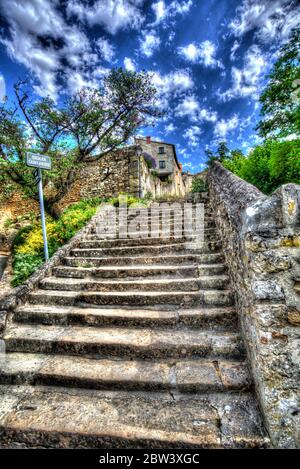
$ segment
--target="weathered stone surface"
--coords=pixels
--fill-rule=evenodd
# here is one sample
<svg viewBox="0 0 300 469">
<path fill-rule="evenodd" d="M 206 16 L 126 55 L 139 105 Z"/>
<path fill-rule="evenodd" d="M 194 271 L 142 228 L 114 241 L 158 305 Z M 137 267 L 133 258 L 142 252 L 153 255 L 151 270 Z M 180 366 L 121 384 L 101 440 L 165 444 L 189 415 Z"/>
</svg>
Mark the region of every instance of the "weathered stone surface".
<svg viewBox="0 0 300 469">
<path fill-rule="evenodd" d="M 251 379 L 245 363 L 232 360 L 228 361 L 199 359 L 179 361 L 172 360 L 156 361 L 113 359 L 101 359 L 62 355 L 51 355 L 24 353 L 7 353 L 6 357 L 0 364 L 0 376 L 2 383 L 13 384 L 51 385 L 94 389 L 151 391 L 168 390 L 182 392 L 230 391 L 249 390 L 251 383 Z"/>
<path fill-rule="evenodd" d="M 297 278 L 300 278 L 300 216 L 299 212 L 300 186 L 289 184 L 281 187 L 270 197 L 266 197 L 255 188 L 228 171 L 218 163 L 213 163 L 208 176 L 211 207 L 214 211 L 217 229 L 223 242 L 225 259 L 231 283 L 234 287 L 237 309 L 257 391 L 266 424 L 274 445 L 285 448 L 299 446 L 298 423 L 299 408 L 296 403 L 300 396 L 298 383 L 299 357 L 296 351 L 299 347 L 298 336 L 298 312 L 300 308 L 300 298 L 297 292 Z"/>
<path fill-rule="evenodd" d="M 24 325 L 7 326 L 5 337 L 7 351 L 36 352 L 43 353 L 96 354 L 102 357 L 119 356 L 142 357 L 146 358 L 165 357 L 206 356 L 210 354 L 214 356 L 233 357 L 237 358 L 243 356 L 244 350 L 238 333 L 226 332 L 219 333 L 215 332 L 190 330 L 186 331 L 139 329 L 117 328 L 103 328 L 79 327 L 75 326 L 71 327 L 54 326 Z"/>
<path fill-rule="evenodd" d="M 130 400 L 126 394 L 105 394 L 99 391 L 92 392 L 75 390 L 65 391 L 30 387 L 24 391 L 14 410 L 10 411 L 12 404 L 8 405 L 0 426 L 2 437 L 2 444 L 9 444 L 13 441 L 18 441 L 34 447 L 84 448 L 88 447 L 97 448 L 131 447 L 136 448 L 218 448 L 226 446 L 237 447 L 265 447 L 268 442 L 264 439 L 258 412 L 250 395 L 226 397 L 219 395 L 212 397 L 173 400 L 169 395 L 149 396 L 135 396 Z M 248 421 L 257 423 L 254 425 L 244 425 Z"/>
<path fill-rule="evenodd" d="M 282 289 L 280 285 L 278 285 L 275 281 L 267 280 L 257 280 L 252 283 L 252 290 L 255 298 L 259 300 L 283 300 L 284 298 L 284 294 Z"/>
</svg>

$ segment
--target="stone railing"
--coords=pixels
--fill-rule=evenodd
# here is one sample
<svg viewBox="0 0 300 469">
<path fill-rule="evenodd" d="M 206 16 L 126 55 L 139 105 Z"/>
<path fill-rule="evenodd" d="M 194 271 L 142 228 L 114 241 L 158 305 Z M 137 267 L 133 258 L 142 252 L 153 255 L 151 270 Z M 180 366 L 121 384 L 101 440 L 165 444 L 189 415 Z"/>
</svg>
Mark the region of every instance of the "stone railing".
<svg viewBox="0 0 300 469">
<path fill-rule="evenodd" d="M 259 401 L 264 417 L 267 430 L 275 447 L 292 448 L 299 446 L 300 411 L 299 400 L 300 318 L 300 186 L 292 184 L 283 185 L 269 197 L 261 193 L 258 189 L 237 177 L 216 161 L 210 169 L 208 178 L 211 206 L 215 213 L 218 234 L 222 240 L 226 262 L 229 268 L 230 278 L 235 295 L 237 310 Z"/>
<path fill-rule="evenodd" d="M 68 256 L 71 250 L 77 247 L 84 236 L 92 231 L 99 219 L 100 213 L 98 212 L 72 239 L 55 253 L 50 260 L 46 262 L 26 281 L 20 286 L 15 288 L 7 295 L 0 299 L 0 340 L 2 336 L 8 319 L 11 312 L 19 305 L 25 303 L 31 291 L 39 286 L 39 284 L 43 278 L 52 274 L 53 268 L 61 264 L 64 257 Z"/>
</svg>

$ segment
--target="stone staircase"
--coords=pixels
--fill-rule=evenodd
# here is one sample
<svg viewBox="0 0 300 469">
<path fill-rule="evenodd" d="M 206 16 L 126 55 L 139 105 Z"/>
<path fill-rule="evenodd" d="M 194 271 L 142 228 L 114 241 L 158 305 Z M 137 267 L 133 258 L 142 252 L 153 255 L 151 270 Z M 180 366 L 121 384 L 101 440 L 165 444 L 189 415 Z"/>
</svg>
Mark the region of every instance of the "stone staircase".
<svg viewBox="0 0 300 469">
<path fill-rule="evenodd" d="M 38 289 L 29 294 L 28 303 L 16 308 L 5 332 L 6 358 L 0 365 L 0 443 L 2 447 L 183 448 L 260 448 L 268 445 L 254 395 L 238 325 L 233 299 L 220 242 L 217 238 L 211 210 L 206 206 L 204 245 L 195 249 L 190 243 L 190 233 L 186 232 L 179 238 L 175 236 L 173 226 L 169 237 L 122 239 L 100 239 L 96 232 L 91 232 L 53 272 L 53 276 L 43 279 Z M 147 214 L 142 223 L 148 223 Z"/>
</svg>

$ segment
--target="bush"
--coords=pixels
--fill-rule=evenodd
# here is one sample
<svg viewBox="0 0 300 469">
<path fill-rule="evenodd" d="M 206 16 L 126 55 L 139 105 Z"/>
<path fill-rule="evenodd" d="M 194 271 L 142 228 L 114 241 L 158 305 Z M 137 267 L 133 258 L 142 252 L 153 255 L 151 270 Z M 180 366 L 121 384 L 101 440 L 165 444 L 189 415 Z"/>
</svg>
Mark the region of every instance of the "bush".
<svg viewBox="0 0 300 469">
<path fill-rule="evenodd" d="M 14 273 L 12 281 L 12 286 L 15 287 L 21 284 L 29 277 L 43 264 L 44 260 L 42 255 L 18 254 L 14 256 L 12 265 Z"/>
<path fill-rule="evenodd" d="M 192 193 L 207 192 L 208 188 L 206 183 L 202 178 L 198 177 L 199 178 L 193 178 L 191 191 Z"/>
<path fill-rule="evenodd" d="M 12 286 L 17 286 L 24 282 L 44 261 L 44 256 L 43 252 L 44 248 L 42 230 L 39 220 L 33 224 L 26 226 L 18 231 L 13 244 L 13 275 Z M 96 212 L 97 206 L 103 201 L 99 198 L 92 198 L 94 199 L 83 200 L 70 206 L 64 210 L 60 218 L 56 221 L 48 217 L 46 225 L 48 242 L 49 253 L 50 257 L 62 246 L 74 236 L 92 217 Z"/>
</svg>

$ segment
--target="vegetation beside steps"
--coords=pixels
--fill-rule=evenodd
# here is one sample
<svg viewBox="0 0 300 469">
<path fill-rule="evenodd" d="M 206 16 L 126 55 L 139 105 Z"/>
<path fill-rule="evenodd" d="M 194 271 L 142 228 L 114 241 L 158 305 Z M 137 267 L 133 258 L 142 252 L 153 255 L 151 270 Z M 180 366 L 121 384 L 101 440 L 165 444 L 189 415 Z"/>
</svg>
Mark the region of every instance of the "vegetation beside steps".
<svg viewBox="0 0 300 469">
<path fill-rule="evenodd" d="M 39 219 L 33 214 L 28 223 L 20 229 L 15 238 L 13 243 L 12 254 L 12 265 L 13 271 L 12 286 L 15 287 L 21 284 L 41 266 L 44 262 L 43 251 L 43 240 L 41 224 Z M 119 198 L 102 199 L 98 197 L 95 197 L 90 199 L 82 200 L 67 207 L 56 221 L 47 215 L 47 226 L 48 244 L 50 257 L 62 246 L 72 238 L 93 216 L 96 212 L 97 208 L 103 203 L 109 203 L 116 206 L 119 202 Z M 127 196 L 127 202 L 128 206 L 138 203 L 146 206 L 147 201 L 130 196 Z M 14 224 L 13 219 L 6 222 L 8 228 Z"/>
</svg>

